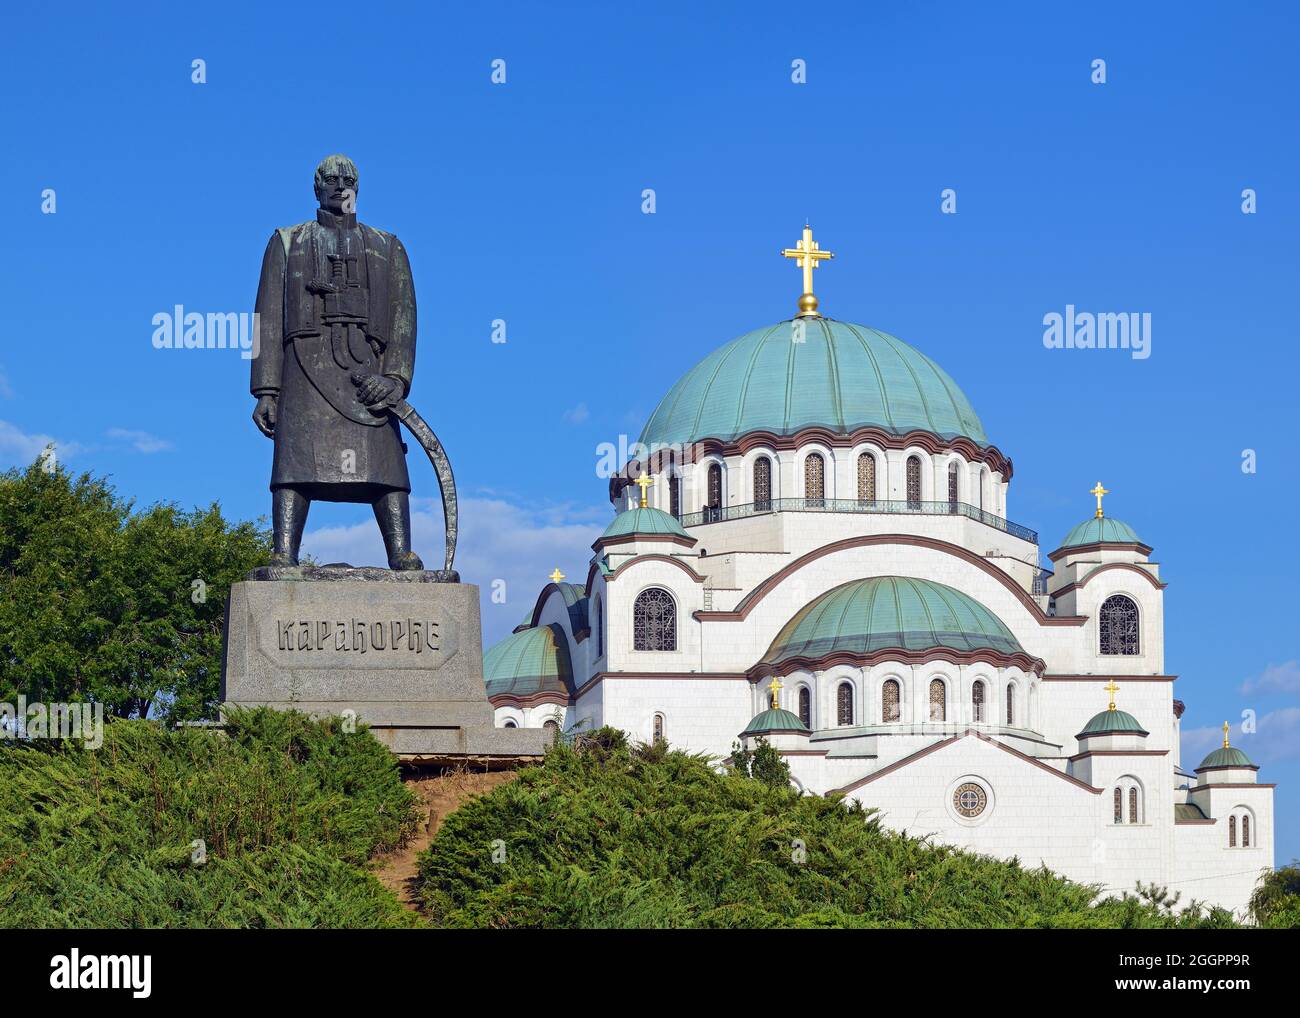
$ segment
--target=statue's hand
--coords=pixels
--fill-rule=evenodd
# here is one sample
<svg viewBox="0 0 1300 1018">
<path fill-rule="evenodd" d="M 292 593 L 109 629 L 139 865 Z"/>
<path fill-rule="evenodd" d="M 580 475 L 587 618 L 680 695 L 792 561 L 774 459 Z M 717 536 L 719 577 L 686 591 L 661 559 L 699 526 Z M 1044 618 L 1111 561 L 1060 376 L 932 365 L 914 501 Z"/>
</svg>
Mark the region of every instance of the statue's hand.
<svg viewBox="0 0 1300 1018">
<path fill-rule="evenodd" d="M 260 431 L 269 438 L 273 437 L 276 423 L 277 411 L 277 398 L 273 395 L 263 395 L 259 397 L 253 413 L 253 420 Z"/>
<path fill-rule="evenodd" d="M 357 396 L 361 403 L 369 408 L 392 407 L 401 397 L 401 382 L 381 375 L 369 374 L 362 376 L 354 375 L 352 380 L 357 386 Z"/>
</svg>

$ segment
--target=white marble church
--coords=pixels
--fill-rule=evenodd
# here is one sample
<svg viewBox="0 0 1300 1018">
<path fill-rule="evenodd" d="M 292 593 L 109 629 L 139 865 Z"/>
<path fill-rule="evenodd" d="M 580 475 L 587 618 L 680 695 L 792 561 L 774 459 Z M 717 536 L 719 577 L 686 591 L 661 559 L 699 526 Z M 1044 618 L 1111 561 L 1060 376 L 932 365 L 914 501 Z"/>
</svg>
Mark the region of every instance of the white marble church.
<svg viewBox="0 0 1300 1018">
<path fill-rule="evenodd" d="M 1257 767 L 1227 740 L 1188 772 L 1179 753 L 1180 703 L 1163 657 L 1163 583 L 1149 543 L 1103 509 L 1101 483 L 1092 490 L 1097 508 L 1041 560 L 1038 534 L 1006 518 L 1013 463 L 987 436 L 966 395 L 932 359 L 893 335 L 819 315 L 811 278 L 824 253 L 807 230 L 790 256 L 804 269 L 798 316 L 745 334 L 707 355 L 672 387 L 647 422 L 635 458 L 609 485 L 617 515 L 598 541 L 582 584 L 562 582 L 558 569 L 514 634 L 487 652 L 484 670 L 498 725 L 625 729 L 634 738 L 727 757 L 735 743 L 765 739 L 787 758 L 797 787 L 810 794 L 837 792 L 881 811 L 886 825 L 987 854 L 1020 859 L 1117 894 L 1143 882 L 1242 912 L 1261 873 L 1273 866 L 1273 786 L 1257 782 Z"/>
</svg>

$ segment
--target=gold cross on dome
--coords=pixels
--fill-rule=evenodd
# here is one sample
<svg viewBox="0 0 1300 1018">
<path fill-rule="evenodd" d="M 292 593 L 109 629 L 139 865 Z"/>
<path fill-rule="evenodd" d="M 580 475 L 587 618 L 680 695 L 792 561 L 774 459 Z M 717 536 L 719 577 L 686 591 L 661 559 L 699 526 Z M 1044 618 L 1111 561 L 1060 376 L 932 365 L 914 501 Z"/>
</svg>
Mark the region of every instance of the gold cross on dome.
<svg viewBox="0 0 1300 1018">
<path fill-rule="evenodd" d="M 558 583 L 565 578 L 565 573 L 564 575 L 557 566 L 548 577 L 552 583 Z"/>
<path fill-rule="evenodd" d="M 636 478 L 633 482 L 641 488 L 640 499 L 640 508 L 648 508 L 647 491 L 648 487 L 654 483 L 653 479 L 647 476 L 643 469 L 640 477 Z"/>
<path fill-rule="evenodd" d="M 801 239 L 793 249 L 785 249 L 781 252 L 783 257 L 795 259 L 797 265 L 803 270 L 803 292 L 799 300 L 800 313 L 798 317 L 820 317 L 817 311 L 818 302 L 813 293 L 813 271 L 821 261 L 833 259 L 833 253 L 820 250 L 818 245 L 813 239 L 811 227 L 806 224 L 803 230 Z"/>
<path fill-rule="evenodd" d="M 1110 700 L 1108 709 L 1112 711 L 1116 710 L 1116 706 L 1114 697 L 1120 687 L 1111 679 L 1109 683 L 1102 689 L 1110 694 Z"/>
<path fill-rule="evenodd" d="M 1230 726 L 1226 719 L 1223 725 L 1223 731 L 1224 735 L 1223 744 L 1223 748 L 1230 748 L 1229 736 Z"/>
<path fill-rule="evenodd" d="M 1097 501 L 1096 518 L 1102 518 L 1104 514 L 1102 507 L 1102 500 L 1103 496 L 1110 493 L 1108 490 L 1103 487 L 1099 480 L 1095 487 L 1091 489 L 1090 494 L 1094 495 Z"/>
<path fill-rule="evenodd" d="M 771 707 L 774 711 L 779 708 L 779 704 L 778 697 L 780 689 L 784 688 L 778 677 L 774 676 L 768 688 L 771 692 Z"/>
</svg>

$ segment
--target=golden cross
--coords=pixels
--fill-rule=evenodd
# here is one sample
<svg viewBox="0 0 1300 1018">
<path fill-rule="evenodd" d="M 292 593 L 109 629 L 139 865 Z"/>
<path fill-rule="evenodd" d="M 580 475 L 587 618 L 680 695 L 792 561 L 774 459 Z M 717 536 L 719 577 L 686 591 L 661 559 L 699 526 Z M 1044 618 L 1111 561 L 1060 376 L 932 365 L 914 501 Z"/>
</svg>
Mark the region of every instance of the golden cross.
<svg viewBox="0 0 1300 1018">
<path fill-rule="evenodd" d="M 1102 497 L 1110 492 L 1102 486 L 1099 480 L 1095 487 L 1091 489 L 1090 494 L 1094 495 L 1097 501 L 1096 518 L 1103 518 Z"/>
<path fill-rule="evenodd" d="M 771 692 L 771 706 L 774 710 L 779 708 L 778 695 L 780 689 L 784 688 L 778 677 L 774 676 L 768 688 Z"/>
<path fill-rule="evenodd" d="M 557 566 L 548 577 L 552 583 L 558 583 L 566 577 Z"/>
<path fill-rule="evenodd" d="M 647 492 L 648 487 L 654 483 L 653 479 L 648 477 L 643 470 L 640 477 L 636 478 L 633 482 L 641 488 L 640 501 L 640 507 L 644 508 L 648 507 Z"/>
<path fill-rule="evenodd" d="M 1229 737 L 1230 726 L 1226 719 L 1223 725 L 1223 734 L 1224 732 L 1223 748 L 1230 748 Z"/>
<path fill-rule="evenodd" d="M 1109 710 L 1114 711 L 1116 706 L 1114 697 L 1119 688 L 1112 678 L 1108 684 L 1102 688 L 1110 694 Z"/>
<path fill-rule="evenodd" d="M 833 253 L 820 250 L 818 245 L 813 239 L 812 231 L 810 225 L 805 225 L 801 239 L 793 249 L 785 249 L 781 252 L 783 257 L 796 259 L 796 264 L 803 270 L 803 292 L 799 300 L 800 317 L 820 317 L 817 312 L 818 302 L 813 293 L 813 271 L 821 261 L 828 260 L 834 257 Z"/>
</svg>

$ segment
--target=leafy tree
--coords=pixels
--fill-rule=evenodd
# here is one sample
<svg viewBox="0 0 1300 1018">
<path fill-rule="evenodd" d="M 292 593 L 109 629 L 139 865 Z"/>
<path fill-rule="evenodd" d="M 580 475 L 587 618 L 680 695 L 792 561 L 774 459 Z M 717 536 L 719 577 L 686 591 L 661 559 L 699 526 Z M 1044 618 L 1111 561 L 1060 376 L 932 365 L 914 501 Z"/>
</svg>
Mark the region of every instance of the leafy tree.
<svg viewBox="0 0 1300 1018">
<path fill-rule="evenodd" d="M 1250 902 L 1250 915 L 1258 925 L 1268 928 L 1300 928 L 1300 864 L 1294 861 L 1290 865 L 1281 867 L 1266 874 L 1255 889 Z"/>
<path fill-rule="evenodd" d="M 95 700 L 117 717 L 143 717 L 154 711 L 180 720 L 211 716 L 218 695 L 225 603 L 230 584 L 269 557 L 269 534 L 250 523 L 228 523 L 217 504 L 187 512 L 167 503 L 138 512 L 102 478 L 44 469 L 39 461 L 23 471 L 13 469 L 0 474 L 0 699 L 12 702 L 21 692 L 29 701 L 60 702 Z"/>
<path fill-rule="evenodd" d="M 735 773 L 758 780 L 770 787 L 789 788 L 791 780 L 791 773 L 789 765 L 775 748 L 769 745 L 766 739 L 757 736 L 754 750 L 744 750 L 738 742 L 734 743 L 731 758 L 732 768 Z"/>
</svg>

